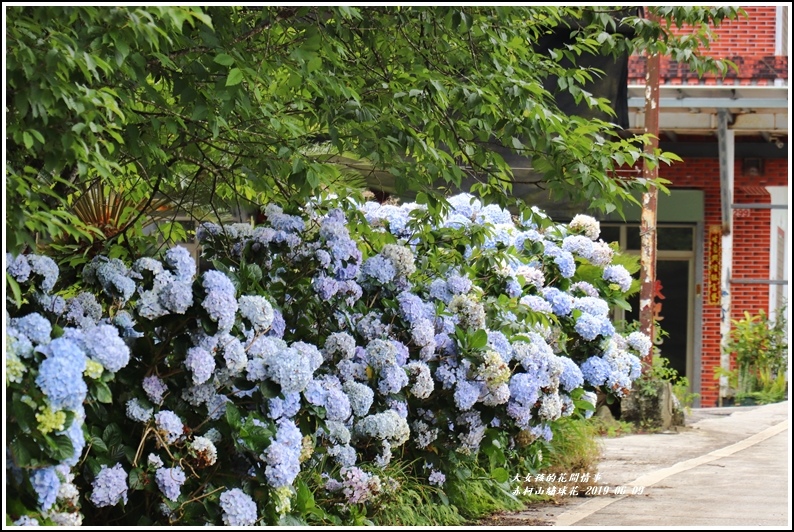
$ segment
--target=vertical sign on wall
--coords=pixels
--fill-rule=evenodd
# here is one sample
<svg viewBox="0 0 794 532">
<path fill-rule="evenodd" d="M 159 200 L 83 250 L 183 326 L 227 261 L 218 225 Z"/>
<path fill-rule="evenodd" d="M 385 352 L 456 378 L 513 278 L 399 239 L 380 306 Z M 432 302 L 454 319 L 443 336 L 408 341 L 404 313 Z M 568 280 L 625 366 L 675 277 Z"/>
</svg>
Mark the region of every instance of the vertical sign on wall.
<svg viewBox="0 0 794 532">
<path fill-rule="evenodd" d="M 709 226 L 708 240 L 709 238 L 708 262 L 707 295 L 708 293 L 707 304 L 711 306 L 719 306 L 721 302 L 721 269 L 722 247 L 722 227 L 719 225 Z"/>
</svg>

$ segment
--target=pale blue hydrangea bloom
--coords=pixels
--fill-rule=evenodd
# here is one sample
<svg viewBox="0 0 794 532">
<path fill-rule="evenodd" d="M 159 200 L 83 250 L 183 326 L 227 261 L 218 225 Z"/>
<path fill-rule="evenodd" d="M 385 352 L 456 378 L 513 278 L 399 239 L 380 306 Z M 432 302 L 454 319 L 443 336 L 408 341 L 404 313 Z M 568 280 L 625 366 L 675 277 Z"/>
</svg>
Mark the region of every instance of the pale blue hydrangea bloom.
<svg viewBox="0 0 794 532">
<path fill-rule="evenodd" d="M 602 358 L 597 356 L 592 356 L 585 361 L 581 366 L 581 370 L 585 380 L 587 382 L 593 386 L 600 386 L 604 385 L 609 377 L 611 370 L 609 363 Z"/>
<path fill-rule="evenodd" d="M 496 225 L 499 224 L 512 224 L 512 217 L 509 211 L 496 204 L 490 204 L 483 207 L 478 214 L 476 222 L 481 223 L 488 223 Z"/>
<path fill-rule="evenodd" d="M 207 381 L 211 377 L 216 365 L 213 355 L 203 348 L 197 347 L 192 347 L 187 350 L 187 355 L 185 359 L 185 366 L 192 372 L 192 380 L 194 384 L 201 384 Z"/>
<path fill-rule="evenodd" d="M 389 329 L 381 320 L 382 314 L 376 311 L 372 311 L 360 318 L 356 325 L 356 330 L 365 340 L 370 341 L 382 338 L 387 335 Z"/>
<path fill-rule="evenodd" d="M 610 265 L 605 268 L 603 274 L 603 279 L 609 282 L 617 284 L 622 292 L 625 292 L 629 290 L 632 282 L 632 278 L 629 272 L 621 265 Z"/>
<path fill-rule="evenodd" d="M 184 425 L 180 417 L 172 411 L 168 410 L 163 410 L 154 415 L 155 422 L 158 430 L 164 436 L 166 443 L 173 443 L 179 440 L 184 434 Z"/>
<path fill-rule="evenodd" d="M 562 362 L 563 370 L 560 379 L 560 384 L 564 391 L 569 392 L 582 386 L 584 382 L 584 378 L 581 370 L 575 362 L 569 358 L 564 356 L 557 357 Z"/>
<path fill-rule="evenodd" d="M 274 315 L 272 306 L 267 299 L 262 296 L 256 295 L 242 295 L 238 301 L 241 315 L 251 323 L 255 331 L 263 331 L 269 328 L 273 321 Z"/>
<path fill-rule="evenodd" d="M 481 387 L 479 383 L 466 380 L 458 380 L 456 384 L 454 395 L 454 400 L 457 407 L 460 411 L 466 411 L 471 409 L 474 404 L 478 401 L 480 395 Z"/>
<path fill-rule="evenodd" d="M 462 193 L 451 197 L 447 200 L 452 208 L 451 214 L 458 214 L 473 221 L 474 217 L 482 208 L 482 204 L 479 199 L 468 193 Z"/>
<path fill-rule="evenodd" d="M 310 360 L 306 357 L 302 357 L 297 349 L 291 347 L 280 351 L 277 355 L 270 357 L 267 361 L 266 376 L 281 386 L 281 393 L 302 392 L 311 380 L 313 371 L 311 367 Z M 249 374 L 251 367 L 249 364 Z"/>
<path fill-rule="evenodd" d="M 190 282 L 182 282 L 175 280 L 165 283 L 159 291 L 158 295 L 160 305 L 165 309 L 176 314 L 185 314 L 189 308 L 193 305 L 193 291 Z"/>
<path fill-rule="evenodd" d="M 393 446 L 400 446 L 408 440 L 410 434 L 410 430 L 406 420 L 393 410 L 387 410 L 384 412 L 370 415 L 363 418 L 355 424 L 355 432 L 359 435 L 387 441 Z"/>
<path fill-rule="evenodd" d="M 570 316 L 573 306 L 573 296 L 554 287 L 547 287 L 542 290 L 543 296 L 551 305 L 553 313 L 558 316 Z"/>
<path fill-rule="evenodd" d="M 518 301 L 522 304 L 528 307 L 532 310 L 536 312 L 541 312 L 550 314 L 553 312 L 552 305 L 547 301 L 540 296 L 532 295 L 525 295 Z"/>
<path fill-rule="evenodd" d="M 253 499 L 239 488 L 234 488 L 224 492 L 220 496 L 220 505 L 223 512 L 223 521 L 224 525 L 233 527 L 248 526 L 253 526 L 256 522 L 258 517 L 256 504 Z"/>
<path fill-rule="evenodd" d="M 73 450 L 72 456 L 65 459 L 61 463 L 71 467 L 77 465 L 85 445 L 85 437 L 82 429 L 84 418 L 84 414 L 81 416 L 76 416 L 67 430 L 58 433 L 61 434 L 66 434 L 69 438 L 72 444 Z"/>
<path fill-rule="evenodd" d="M 357 417 L 363 417 L 367 414 L 374 400 L 374 391 L 369 386 L 351 380 L 344 383 L 342 386 L 343 391 L 347 394 L 353 414 Z"/>
<path fill-rule="evenodd" d="M 410 389 L 410 393 L 415 397 L 419 399 L 426 399 L 431 395 L 434 389 L 434 384 L 430 369 L 425 362 L 414 361 L 407 364 L 405 367 L 413 383 Z"/>
<path fill-rule="evenodd" d="M 601 334 L 603 325 L 601 317 L 585 313 L 583 314 L 577 319 L 574 327 L 577 333 L 581 335 L 583 339 L 590 341 L 594 340 L 597 336 Z"/>
<path fill-rule="evenodd" d="M 207 312 L 210 318 L 218 323 L 219 330 L 224 331 L 230 331 L 234 324 L 236 313 L 238 309 L 238 304 L 234 294 L 230 294 L 224 290 L 219 289 L 209 291 L 203 301 L 202 306 Z M 227 277 L 220 275 L 224 278 Z"/>
<path fill-rule="evenodd" d="M 155 479 L 160 490 L 166 498 L 172 501 L 176 501 L 180 495 L 182 486 L 186 480 L 186 475 L 180 466 L 168 468 L 162 467 L 158 469 L 155 474 Z"/>
<path fill-rule="evenodd" d="M 15 257 L 11 253 L 6 253 L 6 272 L 10 274 L 17 282 L 22 283 L 27 281 L 31 272 L 31 268 L 26 257 L 23 255 L 19 255 Z"/>
<path fill-rule="evenodd" d="M 652 345 L 650 338 L 645 334 L 639 331 L 636 331 L 629 334 L 626 338 L 627 344 L 638 353 L 643 356 L 647 355 L 650 352 Z"/>
<path fill-rule="evenodd" d="M 59 269 L 55 261 L 49 257 L 41 255 L 28 255 L 27 257 L 32 273 L 41 276 L 42 279 L 39 288 L 45 293 L 50 293 L 54 287 L 59 275 Z"/>
<path fill-rule="evenodd" d="M 111 297 L 120 299 L 124 302 L 128 301 L 135 292 L 136 286 L 135 282 L 131 277 L 141 278 L 140 274 L 134 271 L 130 271 L 124 263 L 118 259 L 102 257 L 94 257 L 92 262 L 85 266 L 83 270 L 83 275 L 86 280 L 90 282 L 94 280 L 102 287 L 105 294 Z"/>
<path fill-rule="evenodd" d="M 30 476 L 30 481 L 38 497 L 38 503 L 42 510 L 49 510 L 56 501 L 59 489 L 61 485 L 61 481 L 57 474 L 55 467 L 52 466 L 33 470 Z"/>
<path fill-rule="evenodd" d="M 142 386 L 150 401 L 156 404 L 162 404 L 163 399 L 168 390 L 166 383 L 157 375 L 151 375 L 144 378 L 142 382 Z"/>
<path fill-rule="evenodd" d="M 292 420 L 282 417 L 277 422 L 278 426 L 275 439 L 265 451 L 263 457 L 267 464 L 265 474 L 270 486 L 277 488 L 285 486 L 291 486 L 300 471 L 300 458 L 302 436 L 300 431 Z"/>
<path fill-rule="evenodd" d="M 38 520 L 34 518 L 27 515 L 24 515 L 12 523 L 15 526 L 34 526 L 38 528 L 39 524 Z"/>
<path fill-rule="evenodd" d="M 46 344 L 50 342 L 52 327 L 51 322 L 37 312 L 35 312 L 19 318 L 11 318 L 11 325 L 19 332 L 25 335 L 29 340 L 35 344 Z"/>
<path fill-rule="evenodd" d="M 328 448 L 328 453 L 340 467 L 351 467 L 355 465 L 357 461 L 357 454 L 355 448 L 348 444 L 337 444 Z"/>
<path fill-rule="evenodd" d="M 53 410 L 76 410 L 82 405 L 87 393 L 87 387 L 82 375 L 86 366 L 86 359 L 84 353 L 74 341 L 64 338 L 58 338 L 44 346 L 39 346 L 36 350 L 45 354 L 47 358 L 41 363 L 38 375 L 35 382 L 46 396 Z"/>
<path fill-rule="evenodd" d="M 593 242 L 593 248 L 591 254 L 588 259 L 593 265 L 600 266 L 607 266 L 611 262 L 614 255 L 613 249 L 606 243 L 602 241 Z"/>
<path fill-rule="evenodd" d="M 147 408 L 136 398 L 130 398 L 126 404 L 126 411 L 127 417 L 137 422 L 146 423 L 152 418 L 153 412 L 153 408 Z"/>
<path fill-rule="evenodd" d="M 232 375 L 237 375 L 246 369 L 249 361 L 244 347 L 242 343 L 238 338 L 226 334 L 221 336 L 221 340 L 219 340 L 220 348 L 222 351 L 226 367 Z"/>
<path fill-rule="evenodd" d="M 403 291 L 398 294 L 396 298 L 398 303 L 401 317 L 409 323 L 413 323 L 421 319 L 428 319 L 433 318 L 435 313 L 433 305 L 425 302 L 419 296 L 407 291 Z"/>
<path fill-rule="evenodd" d="M 396 274 L 396 270 L 391 260 L 381 255 L 376 255 L 366 260 L 362 265 L 360 273 L 362 283 L 366 284 L 371 281 L 373 281 L 381 285 L 385 285 L 394 280 Z"/>
<path fill-rule="evenodd" d="M 561 275 L 565 278 L 569 278 L 573 276 L 576 268 L 574 259 L 571 253 L 563 250 L 558 246 L 552 242 L 548 241 L 544 241 L 544 255 L 552 258 L 559 269 Z"/>
<path fill-rule="evenodd" d="M 446 476 L 440 471 L 436 470 L 432 470 L 428 478 L 428 482 L 432 485 L 438 486 L 442 486 L 446 480 Z"/>
<path fill-rule="evenodd" d="M 472 289 L 472 281 L 468 277 L 454 274 L 448 276 L 446 283 L 447 288 L 452 295 L 466 294 Z"/>
<path fill-rule="evenodd" d="M 506 336 L 501 331 L 487 330 L 488 340 L 488 344 L 493 350 L 497 352 L 505 363 L 509 363 L 512 358 L 513 354 L 512 346 Z"/>
<path fill-rule="evenodd" d="M 297 414 L 301 405 L 300 396 L 299 392 L 284 394 L 284 398 L 279 397 L 275 397 L 268 400 L 268 417 L 272 419 L 276 420 L 282 417 L 291 418 Z"/>
<path fill-rule="evenodd" d="M 380 378 L 378 382 L 378 391 L 384 395 L 399 393 L 408 383 L 408 376 L 403 368 L 395 364 L 388 364 L 380 367 L 379 374 Z"/>
<path fill-rule="evenodd" d="M 66 301 L 63 297 L 56 295 L 52 295 L 40 293 L 36 293 L 33 297 L 43 311 L 59 316 L 65 312 L 66 308 Z"/>
<path fill-rule="evenodd" d="M 325 359 L 330 359 L 334 354 L 339 354 L 341 359 L 348 359 L 352 358 L 355 352 L 356 343 L 354 338 L 349 334 L 345 332 L 337 332 L 329 335 L 326 339 L 323 350 Z"/>
<path fill-rule="evenodd" d="M 540 394 L 540 383 L 536 376 L 528 373 L 517 373 L 511 376 L 509 383 L 510 397 L 511 401 L 528 407 L 532 407 L 538 399 Z"/>
<path fill-rule="evenodd" d="M 67 322 L 85 328 L 89 328 L 99 322 L 102 316 L 102 308 L 93 294 L 86 292 L 80 292 L 75 297 L 71 298 L 67 301 L 65 318 Z"/>
<path fill-rule="evenodd" d="M 560 397 L 556 392 L 551 394 L 544 394 L 541 398 L 541 403 L 538 412 L 538 416 L 542 419 L 548 421 L 553 421 L 560 418 L 562 414 L 562 403 Z"/>
<path fill-rule="evenodd" d="M 114 506 L 121 500 L 126 504 L 128 499 L 127 495 L 128 489 L 127 482 L 128 474 L 123 468 L 121 464 L 117 464 L 110 469 L 104 464 L 92 483 L 93 491 L 89 498 L 97 507 Z"/>
<path fill-rule="evenodd" d="M 429 297 L 442 301 L 447 304 L 452 300 L 452 293 L 449 291 L 446 280 L 437 278 L 431 282 L 428 288 Z"/>
<path fill-rule="evenodd" d="M 574 298 L 573 304 L 575 309 L 581 310 L 583 312 L 595 316 L 607 317 L 609 314 L 609 306 L 607 302 L 597 297 L 591 297 L 587 296 L 585 297 Z"/>
<path fill-rule="evenodd" d="M 593 241 L 585 236 L 577 235 L 571 235 L 564 238 L 561 244 L 562 250 L 566 251 L 578 256 L 588 259 L 592 256 L 593 250 Z"/>
<path fill-rule="evenodd" d="M 109 325 L 99 325 L 84 332 L 83 341 L 87 355 L 101 364 L 107 370 L 114 373 L 125 367 L 129 363 L 130 357 L 130 349 L 121 337 L 119 337 L 118 330 L 115 326 Z"/>
<path fill-rule="evenodd" d="M 169 265 L 174 271 L 176 279 L 181 282 L 191 282 L 196 273 L 196 261 L 187 249 L 181 246 L 174 246 L 167 251 L 165 255 L 165 263 Z"/>
<path fill-rule="evenodd" d="M 579 281 L 572 284 L 569 289 L 569 293 L 578 296 L 580 293 L 582 296 L 598 298 L 599 294 L 596 288 L 591 284 L 585 281 Z"/>
</svg>

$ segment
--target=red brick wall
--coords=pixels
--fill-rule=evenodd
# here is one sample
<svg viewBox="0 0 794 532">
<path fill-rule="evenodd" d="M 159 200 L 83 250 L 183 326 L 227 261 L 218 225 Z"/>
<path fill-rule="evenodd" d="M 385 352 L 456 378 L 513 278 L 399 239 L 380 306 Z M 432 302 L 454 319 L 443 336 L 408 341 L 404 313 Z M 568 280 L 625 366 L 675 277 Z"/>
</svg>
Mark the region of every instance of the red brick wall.
<svg viewBox="0 0 794 532">
<path fill-rule="evenodd" d="M 741 6 L 748 16 L 741 16 L 735 19 L 726 21 L 714 30 L 716 34 L 716 40 L 712 42 L 708 51 L 708 55 L 718 58 L 730 58 L 736 56 L 745 56 L 751 50 L 753 55 L 764 56 L 775 56 L 776 20 L 776 6 Z M 674 28 L 672 32 L 678 35 L 686 35 L 693 32 L 685 27 L 680 29 Z"/>
<path fill-rule="evenodd" d="M 714 29 L 715 39 L 707 50 L 703 50 L 703 54 L 722 59 L 727 59 L 734 62 L 739 71 L 730 69 L 724 78 L 713 74 L 706 74 L 701 78 L 686 65 L 663 57 L 660 66 L 660 81 L 664 84 L 696 84 L 715 85 L 720 84 L 743 85 L 772 85 L 776 79 L 788 79 L 788 56 L 775 56 L 776 22 L 776 6 L 744 6 L 747 16 L 728 21 Z M 629 59 L 629 84 L 644 84 L 645 74 L 645 57 L 634 56 Z M 691 34 L 691 28 L 672 28 L 672 33 L 679 35 Z"/>
<path fill-rule="evenodd" d="M 733 241 L 733 261 L 731 267 L 731 278 L 769 279 L 770 211 L 763 209 L 735 211 L 732 219 Z M 708 247 L 708 228 L 713 225 L 721 225 L 721 208 L 719 162 L 717 158 L 688 158 L 682 163 L 660 169 L 660 177 L 671 180 L 670 188 L 690 188 L 704 191 L 705 213 L 705 243 Z M 719 383 L 714 378 L 714 369 L 720 366 L 721 349 L 720 321 L 721 307 L 708 305 L 704 298 L 702 319 L 701 370 L 701 405 L 705 407 L 717 406 L 719 397 Z M 742 175 L 741 160 L 737 160 L 734 165 L 735 187 L 734 203 L 768 203 L 771 199 L 763 186 L 788 186 L 788 159 L 767 159 L 763 176 L 747 177 Z M 746 310 L 755 315 L 759 309 L 767 310 L 769 298 L 769 285 L 734 284 L 731 288 L 731 318 L 741 317 Z M 708 263 L 704 260 L 702 276 L 705 280 L 708 276 Z M 704 249 L 706 258 L 710 250 Z"/>
</svg>

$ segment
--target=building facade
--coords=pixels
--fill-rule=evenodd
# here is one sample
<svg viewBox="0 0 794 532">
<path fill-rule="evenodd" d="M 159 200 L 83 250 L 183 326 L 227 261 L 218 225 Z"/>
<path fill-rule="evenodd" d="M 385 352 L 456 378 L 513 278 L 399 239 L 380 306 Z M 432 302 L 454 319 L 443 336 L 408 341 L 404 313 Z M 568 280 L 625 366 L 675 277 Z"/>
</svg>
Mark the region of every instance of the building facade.
<svg viewBox="0 0 794 532">
<path fill-rule="evenodd" d="M 659 176 L 670 181 L 671 195 L 659 194 L 657 274 L 660 284 L 661 328 L 668 333 L 660 345 L 661 352 L 681 374 L 688 378 L 703 407 L 718 406 L 731 395 L 725 378 L 714 378 L 718 367 L 730 369 L 730 356 L 721 349 L 730 331 L 731 320 L 763 310 L 772 317 L 788 299 L 790 247 L 788 195 L 789 180 L 788 51 L 789 8 L 782 6 L 746 6 L 747 17 L 724 23 L 716 30 L 718 37 L 708 52 L 715 57 L 732 61 L 739 68 L 723 78 L 711 74 L 701 78 L 681 64 L 662 58 L 660 74 L 660 149 L 678 154 L 684 161 L 659 168 Z M 633 56 L 629 62 L 629 93 L 630 129 L 642 132 L 644 125 L 645 59 Z M 620 241 L 624 250 L 639 253 L 639 210 L 628 215 L 626 223 L 604 223 L 604 239 Z"/>
</svg>

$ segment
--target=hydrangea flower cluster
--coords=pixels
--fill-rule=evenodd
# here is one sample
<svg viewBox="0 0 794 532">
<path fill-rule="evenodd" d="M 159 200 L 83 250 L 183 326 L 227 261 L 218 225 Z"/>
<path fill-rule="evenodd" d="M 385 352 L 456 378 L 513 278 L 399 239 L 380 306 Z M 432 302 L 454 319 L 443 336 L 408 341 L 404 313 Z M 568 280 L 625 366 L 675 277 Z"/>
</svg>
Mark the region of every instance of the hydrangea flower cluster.
<svg viewBox="0 0 794 532">
<path fill-rule="evenodd" d="M 429 448 L 466 455 L 476 454 L 490 426 L 504 432 L 513 443 L 552 436 L 553 421 L 575 412 L 571 396 L 584 388 L 587 402 L 596 390 L 624 396 L 639 373 L 639 355 L 650 350 L 650 341 L 639 333 L 620 336 L 609 319 L 610 304 L 631 289 L 630 272 L 613 261 L 613 250 L 599 239 L 598 222 L 582 215 L 567 226 L 554 225 L 537 212 L 518 222 L 504 210 L 463 194 L 449 199 L 451 210 L 424 233 L 415 217 L 426 214 L 419 205 L 357 205 L 370 227 L 349 227 L 344 210 L 313 204 L 307 216 L 288 214 L 275 205 L 265 207 L 266 224 L 203 225 L 198 232 L 208 259 L 226 260 L 226 267 L 199 272 L 188 251 L 172 247 L 161 259 L 141 258 L 129 268 L 115 259 L 96 258 L 82 272 L 101 299 L 86 291 L 60 301 L 46 275 L 52 271 L 47 260 L 7 257 L 9 275 L 35 292 L 38 311 L 7 319 L 7 381 L 17 387 L 35 383 L 46 404 L 34 404 L 41 431 L 68 435 L 75 452 L 62 465 L 74 467 L 85 447 L 83 402 L 100 387 L 89 382 L 134 383 L 129 389 L 113 389 L 110 400 L 127 428 L 140 424 L 144 452 L 155 478 L 165 518 L 178 519 L 173 504 L 188 485 L 191 492 L 216 470 L 247 472 L 216 500 L 227 526 L 253 525 L 260 519 L 255 501 L 242 490 L 255 478 L 268 492 L 278 515 L 289 511 L 296 477 L 306 467 L 342 467 L 342 480 L 328 480 L 326 487 L 353 505 L 370 501 L 382 491 L 380 479 L 358 467 L 364 461 L 383 467 L 397 454 L 410 457 Z M 99 508 L 127 501 L 127 474 L 120 464 L 99 471 L 87 500 Z M 42 509 L 60 504 L 52 495 L 66 477 L 39 470 L 32 485 Z M 427 481 L 443 488 L 446 476 L 433 468 Z M 390 233 L 382 238 L 357 239 L 368 231 Z M 443 247 L 462 240 L 468 244 L 449 253 Z M 53 329 L 54 315 L 66 328 Z M 162 448 L 173 461 L 165 467 Z"/>
</svg>

